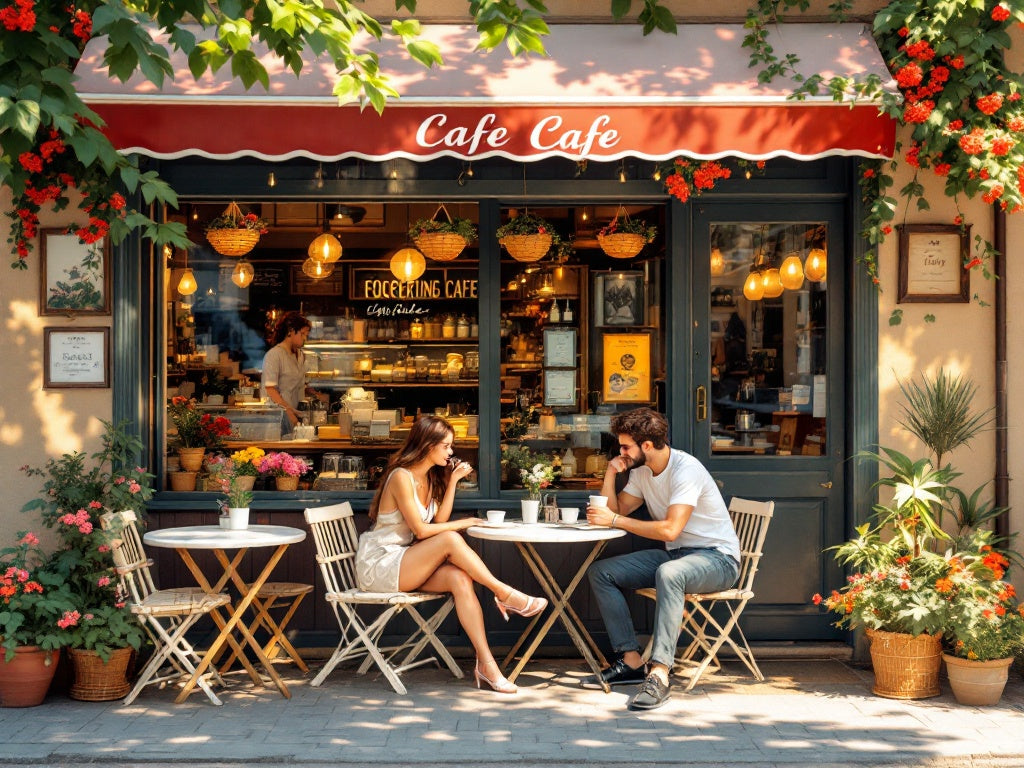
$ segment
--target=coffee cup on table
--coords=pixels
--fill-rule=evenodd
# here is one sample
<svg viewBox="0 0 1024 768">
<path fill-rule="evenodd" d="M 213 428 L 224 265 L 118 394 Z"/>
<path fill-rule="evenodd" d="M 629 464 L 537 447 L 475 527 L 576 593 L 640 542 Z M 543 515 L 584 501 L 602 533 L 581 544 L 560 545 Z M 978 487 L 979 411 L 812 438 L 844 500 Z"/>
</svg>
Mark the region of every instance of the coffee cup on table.
<svg viewBox="0 0 1024 768">
<path fill-rule="evenodd" d="M 608 500 L 607 496 L 599 495 L 589 495 L 589 507 L 607 507 Z"/>
<path fill-rule="evenodd" d="M 502 523 L 504 520 L 505 512 L 502 510 L 486 510 L 486 518 L 489 523 Z"/>
<path fill-rule="evenodd" d="M 579 515 L 579 508 L 573 507 L 562 507 L 560 510 L 561 522 L 568 524 L 574 524 L 577 522 Z"/>
</svg>

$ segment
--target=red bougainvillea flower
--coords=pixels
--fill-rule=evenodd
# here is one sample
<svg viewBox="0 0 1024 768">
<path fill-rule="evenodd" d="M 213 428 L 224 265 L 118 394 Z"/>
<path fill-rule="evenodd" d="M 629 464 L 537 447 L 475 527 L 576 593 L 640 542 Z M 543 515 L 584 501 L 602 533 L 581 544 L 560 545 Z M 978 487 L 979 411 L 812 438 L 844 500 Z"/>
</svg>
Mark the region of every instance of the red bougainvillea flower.
<svg viewBox="0 0 1024 768">
<path fill-rule="evenodd" d="M 926 100 L 908 105 L 904 111 L 903 118 L 906 123 L 917 124 L 926 122 L 934 110 L 935 104 L 930 100 Z"/>
<path fill-rule="evenodd" d="M 984 151 L 985 146 L 983 129 L 975 128 L 968 134 L 961 137 L 959 141 L 959 145 L 964 152 L 969 155 L 977 155 Z"/>
<path fill-rule="evenodd" d="M 1001 2 L 999 5 L 995 6 L 991 12 L 991 18 L 997 22 L 1002 22 L 1008 20 L 1011 14 L 1010 10 L 1004 5 Z"/>
<path fill-rule="evenodd" d="M 957 119 L 950 122 L 948 126 L 951 131 L 958 131 L 963 128 L 963 124 L 962 120 Z"/>
<path fill-rule="evenodd" d="M 1002 107 L 1003 101 L 1003 96 L 999 93 L 993 93 L 988 95 L 979 97 L 976 101 L 977 106 L 980 111 L 987 115 L 992 115 Z"/>
<path fill-rule="evenodd" d="M 958 216 L 954 217 L 953 222 L 955 225 L 959 226 L 963 224 L 963 217 L 960 215 L 956 215 Z"/>
<path fill-rule="evenodd" d="M 989 205 L 1002 196 L 1004 189 L 1003 185 L 997 182 L 982 196 L 982 200 Z"/>
<path fill-rule="evenodd" d="M 976 257 L 963 266 L 965 270 L 970 270 L 975 268 L 981 266 L 983 262 L 980 258 Z"/>
<path fill-rule="evenodd" d="M 991 151 L 993 155 L 1002 156 L 1007 155 L 1016 143 L 1013 139 L 1007 136 L 998 136 L 993 139 L 991 147 Z"/>
<path fill-rule="evenodd" d="M 922 40 L 906 45 L 906 51 L 907 55 L 914 59 L 927 60 L 933 59 L 935 54 L 934 50 L 927 41 Z"/>
<path fill-rule="evenodd" d="M 915 62 L 910 62 L 904 66 L 896 73 L 895 78 L 899 86 L 904 89 L 913 87 L 919 85 L 923 79 L 923 72 L 919 64 Z"/>
</svg>

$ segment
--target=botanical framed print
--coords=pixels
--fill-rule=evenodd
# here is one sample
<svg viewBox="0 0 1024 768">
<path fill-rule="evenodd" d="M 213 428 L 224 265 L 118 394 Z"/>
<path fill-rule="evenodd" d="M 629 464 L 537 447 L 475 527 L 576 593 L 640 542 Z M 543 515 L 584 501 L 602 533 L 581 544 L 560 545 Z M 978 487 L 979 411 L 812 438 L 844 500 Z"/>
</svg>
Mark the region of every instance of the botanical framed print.
<svg viewBox="0 0 1024 768">
<path fill-rule="evenodd" d="M 602 400 L 607 403 L 634 403 L 639 404 L 652 402 L 652 380 L 651 371 L 652 333 L 648 331 L 627 333 L 605 333 L 602 338 Z"/>
<path fill-rule="evenodd" d="M 577 402 L 576 371 L 569 369 L 544 369 L 544 406 L 564 406 L 575 407 Z"/>
<path fill-rule="evenodd" d="M 969 271 L 964 268 L 969 250 L 970 236 L 970 226 L 960 227 L 956 225 L 933 224 L 929 225 L 900 225 L 899 230 L 899 269 L 897 302 L 901 303 L 920 302 L 969 303 Z"/>
<path fill-rule="evenodd" d="M 44 329 L 44 388 L 108 388 L 110 384 L 110 329 L 106 327 L 50 327 Z"/>
<path fill-rule="evenodd" d="M 646 324 L 646 311 L 643 272 L 607 272 L 594 275 L 594 308 L 595 326 L 641 326 Z"/>
<path fill-rule="evenodd" d="M 39 315 L 109 315 L 111 311 L 111 280 L 106 237 L 88 245 L 81 242 L 77 236 L 58 229 L 43 229 L 40 233 L 40 292 Z"/>
<path fill-rule="evenodd" d="M 576 367 L 576 328 L 544 328 L 543 333 L 543 366 L 548 367 Z"/>
</svg>

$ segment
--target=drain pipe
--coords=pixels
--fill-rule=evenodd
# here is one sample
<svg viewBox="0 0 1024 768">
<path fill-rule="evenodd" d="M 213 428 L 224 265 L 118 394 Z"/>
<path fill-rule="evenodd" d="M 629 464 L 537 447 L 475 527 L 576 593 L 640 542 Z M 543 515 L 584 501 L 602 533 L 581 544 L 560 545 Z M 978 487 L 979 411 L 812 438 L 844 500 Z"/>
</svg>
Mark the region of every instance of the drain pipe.
<svg viewBox="0 0 1024 768">
<path fill-rule="evenodd" d="M 995 519 L 994 532 L 998 537 L 1009 536 L 1009 485 L 1008 462 L 1007 352 L 1006 255 L 1006 213 L 997 206 L 993 206 L 994 216 L 993 246 L 995 250 L 993 270 L 996 277 L 994 301 L 995 325 L 995 402 L 994 406 L 995 446 L 994 505 L 1007 509 Z"/>
</svg>

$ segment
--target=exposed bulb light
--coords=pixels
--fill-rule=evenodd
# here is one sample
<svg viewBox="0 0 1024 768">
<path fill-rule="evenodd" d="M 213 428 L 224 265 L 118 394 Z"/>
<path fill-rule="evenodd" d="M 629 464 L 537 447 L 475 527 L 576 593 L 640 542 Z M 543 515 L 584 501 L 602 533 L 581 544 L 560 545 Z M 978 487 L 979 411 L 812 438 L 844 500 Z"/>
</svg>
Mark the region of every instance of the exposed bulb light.
<svg viewBox="0 0 1024 768">
<path fill-rule="evenodd" d="M 716 277 L 723 275 L 725 271 L 724 257 L 719 247 L 715 247 L 711 249 L 710 260 L 710 272 L 711 276 Z"/>
<path fill-rule="evenodd" d="M 184 270 L 177 286 L 177 290 L 180 295 L 187 296 L 196 292 L 198 288 L 197 281 L 191 268 L 186 267 Z"/>
<path fill-rule="evenodd" d="M 804 264 L 804 274 L 807 279 L 814 282 L 822 282 L 826 280 L 827 274 L 827 258 L 826 251 L 821 248 L 812 248 L 808 253 L 807 257 Z"/>
<path fill-rule="evenodd" d="M 276 186 L 277 183 L 275 174 L 272 170 L 268 175 L 267 180 L 267 186 L 272 188 Z"/>
<path fill-rule="evenodd" d="M 652 179 L 655 181 L 660 181 L 662 176 L 661 172 L 660 167 L 656 166 L 652 175 Z"/>
<path fill-rule="evenodd" d="M 324 232 L 312 241 L 309 246 L 307 252 L 310 259 L 324 263 L 332 264 L 338 261 L 342 255 L 343 249 L 339 240 L 332 234 L 328 232 Z"/>
<path fill-rule="evenodd" d="M 397 180 L 399 177 L 397 161 L 392 160 L 389 173 L 389 178 L 392 180 Z"/>
<path fill-rule="evenodd" d="M 395 277 L 402 281 L 409 282 L 416 280 L 424 273 L 426 264 L 423 254 L 415 248 L 405 247 L 395 252 L 390 261 L 390 268 Z"/>
<path fill-rule="evenodd" d="M 313 279 L 322 279 L 331 275 L 334 270 L 334 264 L 315 260 L 311 258 L 307 258 L 303 263 L 302 270 L 304 274 Z"/>
<path fill-rule="evenodd" d="M 751 301 L 758 301 L 762 299 L 764 295 L 764 288 L 761 274 L 756 271 L 751 271 L 746 280 L 743 287 L 743 293 L 744 297 Z"/>
<path fill-rule="evenodd" d="M 620 165 L 619 175 L 618 176 L 620 183 L 626 183 L 627 177 L 625 166 L 623 161 Z"/>
<path fill-rule="evenodd" d="M 242 259 L 237 262 L 232 272 L 231 279 L 234 284 L 240 288 L 246 288 L 252 283 L 254 276 L 254 267 L 249 261 Z"/>
<path fill-rule="evenodd" d="M 470 162 L 467 167 L 466 172 L 466 177 L 467 175 L 470 179 L 474 177 L 474 172 L 473 167 L 471 162 Z"/>
<path fill-rule="evenodd" d="M 784 259 L 779 270 L 781 283 L 784 288 L 788 290 L 797 290 L 802 287 L 804 280 L 804 273 L 800 257 L 797 252 L 793 251 Z"/>
<path fill-rule="evenodd" d="M 317 169 L 314 174 L 315 186 L 318 189 L 322 189 L 324 185 L 324 179 L 322 165 L 319 165 Z"/>
</svg>

